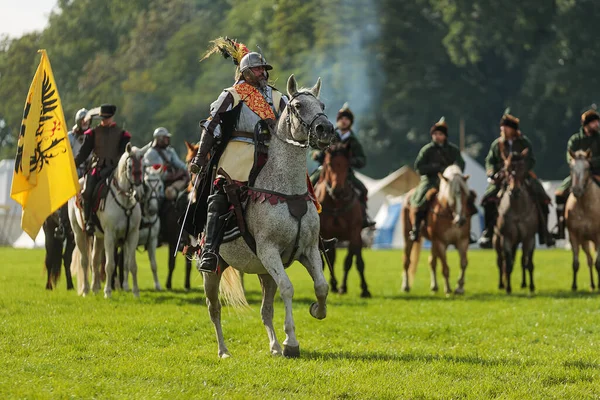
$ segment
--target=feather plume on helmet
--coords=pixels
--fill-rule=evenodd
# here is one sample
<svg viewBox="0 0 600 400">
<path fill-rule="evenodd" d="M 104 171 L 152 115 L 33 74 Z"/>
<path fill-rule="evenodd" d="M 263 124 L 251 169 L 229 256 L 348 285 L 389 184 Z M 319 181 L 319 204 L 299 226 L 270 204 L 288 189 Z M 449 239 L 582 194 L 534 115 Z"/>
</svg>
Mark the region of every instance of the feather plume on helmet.
<svg viewBox="0 0 600 400">
<path fill-rule="evenodd" d="M 241 75 L 239 66 L 242 59 L 245 55 L 249 53 L 249 49 L 243 43 L 239 43 L 227 37 L 218 37 L 210 42 L 211 46 L 207 52 L 204 55 L 200 61 L 201 62 L 207 59 L 214 54 L 219 53 L 226 59 L 231 58 L 236 67 L 236 80 L 240 78 Z"/>
<path fill-rule="evenodd" d="M 434 124 L 430 129 L 430 133 L 431 135 L 435 132 L 440 132 L 446 136 L 447 138 L 448 136 L 448 126 L 445 120 L 445 116 L 442 116 L 439 121 Z"/>
<path fill-rule="evenodd" d="M 500 124 L 501 128 L 503 126 L 509 127 L 514 129 L 517 135 L 517 136 L 521 136 L 522 134 L 519 127 L 520 123 L 520 119 L 510 114 L 510 108 L 506 108 L 502 117 L 501 116 Z M 504 135 L 501 131 L 501 136 L 505 136 Z"/>
</svg>

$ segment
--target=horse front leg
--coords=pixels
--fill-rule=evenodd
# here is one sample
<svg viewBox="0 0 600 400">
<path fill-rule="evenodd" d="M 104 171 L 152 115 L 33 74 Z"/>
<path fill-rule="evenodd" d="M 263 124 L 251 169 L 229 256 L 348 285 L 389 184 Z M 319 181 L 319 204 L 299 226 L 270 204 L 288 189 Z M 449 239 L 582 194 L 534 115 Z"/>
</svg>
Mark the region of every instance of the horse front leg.
<svg viewBox="0 0 600 400">
<path fill-rule="evenodd" d="M 175 268 L 176 262 L 175 243 L 174 245 L 171 240 L 169 244 L 168 257 L 168 275 L 165 287 L 166 287 L 167 291 L 172 289 L 172 276 Z"/>
<path fill-rule="evenodd" d="M 138 284 L 137 273 L 138 268 L 136 260 L 136 250 L 139 238 L 139 231 L 135 230 L 129 233 L 123 246 L 124 271 L 125 275 L 123 283 L 125 284 L 127 280 L 127 274 L 130 272 L 132 276 L 132 292 L 135 298 L 139 298 L 139 289 Z M 154 282 L 157 283 L 157 277 Z"/>
<path fill-rule="evenodd" d="M 283 354 L 281 347 L 279 343 L 273 326 L 274 304 L 274 297 L 277 290 L 277 285 L 273 278 L 268 274 L 262 274 L 258 275 L 261 285 L 263 297 L 261 307 L 261 315 L 263 323 L 266 329 L 269 340 L 270 350 L 272 356 L 279 356 Z"/>
<path fill-rule="evenodd" d="M 405 247 L 403 257 L 403 265 L 402 284 L 401 288 L 403 292 L 410 292 L 410 286 L 409 273 L 411 262 L 411 255 L 412 247 L 414 243 L 408 239 L 408 235 L 406 232 L 405 237 Z"/>
<path fill-rule="evenodd" d="M 65 274 L 67 287 L 67 290 L 73 290 L 74 288 L 71 272 L 72 255 L 75 247 L 75 243 L 74 238 L 72 233 L 68 233 L 66 237 L 66 242 L 65 249 L 63 255 L 63 262 L 65 270 Z"/>
<path fill-rule="evenodd" d="M 322 260 L 317 246 L 307 250 L 306 253 L 299 258 L 300 262 L 305 266 L 314 283 L 314 289 L 317 300 L 317 302 L 310 305 L 310 315 L 317 319 L 323 319 L 326 317 L 327 309 L 327 298 L 329 289 L 323 271 Z"/>
<path fill-rule="evenodd" d="M 288 276 L 285 271 L 281 258 L 279 250 L 273 246 L 268 248 L 259 248 L 257 253 L 260 260 L 267 271 L 274 279 L 279 289 L 281 297 L 284 303 L 285 311 L 285 316 L 284 329 L 286 334 L 286 338 L 283 343 L 284 347 L 283 355 L 287 357 L 299 357 L 300 353 L 300 348 L 295 333 L 295 326 L 292 311 L 292 301 L 294 293 L 294 288 Z"/>
<path fill-rule="evenodd" d="M 221 274 L 213 274 L 203 273 L 204 290 L 206 297 L 206 302 L 209 315 L 214 326 L 218 344 L 218 356 L 221 358 L 227 358 L 231 356 L 225 344 L 221 324 L 221 304 L 219 300 L 219 286 L 221 278 Z"/>
<path fill-rule="evenodd" d="M 460 264 L 461 270 L 455 291 L 455 294 L 464 294 L 464 287 L 466 270 L 468 265 L 467 251 L 468 251 L 469 242 L 468 238 L 459 242 L 458 250 L 460 259 Z"/>
<path fill-rule="evenodd" d="M 449 277 L 450 276 L 449 272 L 449 268 L 447 260 L 446 248 L 446 244 L 440 240 L 435 242 L 434 246 L 435 246 L 441 262 L 442 266 L 442 274 L 444 278 L 445 294 L 448 295 L 452 293 Z"/>
<path fill-rule="evenodd" d="M 105 258 L 105 265 L 106 279 L 105 286 L 104 290 L 105 298 L 111 298 L 112 294 L 112 278 L 116 268 L 115 251 L 115 247 L 116 245 L 114 236 L 108 231 L 105 232 L 104 242 L 105 252 L 104 250 Z"/>
<path fill-rule="evenodd" d="M 150 241 L 148 248 L 148 253 L 149 259 L 154 281 L 154 286 L 156 291 L 161 291 L 162 289 L 159 280 L 157 270 L 157 265 L 156 250 L 158 246 L 158 232 Z"/>
<path fill-rule="evenodd" d="M 428 261 L 429 261 L 430 273 L 430 290 L 433 292 L 438 292 L 439 289 L 437 279 L 437 263 L 438 257 L 437 248 L 434 246 L 431 251 Z"/>
<path fill-rule="evenodd" d="M 349 245 L 347 254 L 344 261 L 344 273 L 342 283 L 339 289 L 338 293 L 342 294 L 346 294 L 347 292 L 347 282 L 350 269 L 351 269 L 354 255 L 354 249 L 350 246 Z"/>
<path fill-rule="evenodd" d="M 366 281 L 364 272 L 365 266 L 364 261 L 362 255 L 362 244 L 357 248 L 356 255 L 356 263 L 359 274 L 361 281 L 361 298 L 371 298 L 372 296 L 369 290 L 368 291 L 368 286 Z"/>
<path fill-rule="evenodd" d="M 595 285 L 593 272 L 594 268 L 594 262 L 592 254 L 590 247 L 591 243 L 590 241 L 585 241 L 580 245 L 583 249 L 587 259 L 588 269 L 589 267 L 590 281 L 590 291 L 593 291 L 595 289 Z M 579 251 L 577 251 L 577 255 L 579 255 Z"/>
<path fill-rule="evenodd" d="M 512 293 L 511 279 L 512 269 L 513 271 L 514 256 L 512 252 L 512 247 L 505 243 L 503 251 L 503 267 L 504 271 L 503 276 L 506 288 L 506 293 L 508 294 Z"/>
<path fill-rule="evenodd" d="M 105 250 L 105 240 L 94 236 L 94 243 L 92 255 L 92 290 L 95 295 L 100 291 L 102 286 L 100 269 L 101 265 L 102 257 Z"/>
<path fill-rule="evenodd" d="M 530 238 L 523 242 L 521 263 L 524 270 L 526 269 L 529 273 L 529 279 L 530 281 L 529 288 L 531 294 L 535 291 L 535 287 L 533 275 L 534 268 L 533 259 L 533 255 L 535 247 L 535 235 L 531 238 Z"/>
<path fill-rule="evenodd" d="M 324 253 L 324 257 L 328 257 L 329 261 L 331 264 L 332 268 L 330 272 L 330 284 L 332 292 L 338 292 L 338 282 L 335 275 L 335 271 L 336 251 L 335 244 L 329 243 L 325 249 Z M 322 260 L 324 268 L 325 266 L 325 260 Z"/>
</svg>

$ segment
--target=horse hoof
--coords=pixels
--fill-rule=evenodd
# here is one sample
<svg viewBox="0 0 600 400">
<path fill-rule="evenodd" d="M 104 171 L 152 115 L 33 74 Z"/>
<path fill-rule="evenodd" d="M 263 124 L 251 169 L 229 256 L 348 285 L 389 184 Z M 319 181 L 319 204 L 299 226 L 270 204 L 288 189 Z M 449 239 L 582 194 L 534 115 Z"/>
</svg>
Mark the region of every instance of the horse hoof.
<svg viewBox="0 0 600 400">
<path fill-rule="evenodd" d="M 572 286 L 571 290 L 574 292 L 578 290 L 577 286 Z M 592 287 L 591 289 L 590 287 L 590 291 L 593 291 Z"/>
<path fill-rule="evenodd" d="M 106 299 L 110 299 L 111 297 L 111 292 L 105 292 L 104 297 Z"/>
<path fill-rule="evenodd" d="M 73 284 L 69 284 L 71 285 L 67 285 L 67 289 L 68 291 L 70 290 L 74 290 L 74 288 Z"/>
<path fill-rule="evenodd" d="M 429 289 L 433 292 L 437 292 L 436 293 L 439 291 L 439 287 L 437 286 L 433 286 Z"/>
<path fill-rule="evenodd" d="M 523 289 L 527 288 L 527 286 L 524 282 L 521 286 L 521 289 Z"/>
<path fill-rule="evenodd" d="M 361 293 L 360 297 L 363 298 L 370 298 L 372 297 L 371 293 L 367 290 L 365 290 Z"/>
<path fill-rule="evenodd" d="M 310 306 L 309 308 L 309 312 L 311 316 L 317 319 L 321 320 L 325 318 L 325 315 L 319 315 L 318 311 L 319 307 L 317 302 L 313 302 Z"/>
<path fill-rule="evenodd" d="M 276 349 L 272 349 L 270 352 L 271 356 L 276 357 L 281 357 L 283 354 L 281 350 Z"/>
<path fill-rule="evenodd" d="M 346 287 L 340 287 L 338 291 L 338 294 L 346 294 L 347 292 L 347 291 Z"/>
<path fill-rule="evenodd" d="M 169 283 L 167 283 L 165 287 L 166 287 L 167 290 L 171 290 L 172 288 L 171 284 Z"/>
<path fill-rule="evenodd" d="M 156 284 L 158 285 L 155 285 L 155 290 L 158 291 L 162 291 L 162 288 L 160 284 Z"/>
<path fill-rule="evenodd" d="M 135 290 L 133 292 L 134 297 L 138 299 L 140 298 L 140 296 L 139 291 Z"/>
<path fill-rule="evenodd" d="M 459 295 L 463 295 L 465 291 L 464 292 L 464 288 L 457 287 L 454 292 L 455 294 Z"/>
<path fill-rule="evenodd" d="M 408 286 L 403 286 L 402 289 L 403 292 L 408 293 L 410 292 L 410 287 Z"/>
<path fill-rule="evenodd" d="M 297 346 L 292 346 L 284 345 L 283 356 L 289 358 L 298 358 L 300 355 L 300 349 L 299 345 Z"/>
<path fill-rule="evenodd" d="M 45 290 L 53 290 L 52 285 L 48 283 L 45 288 L 47 289 Z"/>
<path fill-rule="evenodd" d="M 231 355 L 227 352 L 223 352 L 225 353 L 219 354 L 219 358 L 222 359 L 232 358 L 231 357 Z"/>
</svg>

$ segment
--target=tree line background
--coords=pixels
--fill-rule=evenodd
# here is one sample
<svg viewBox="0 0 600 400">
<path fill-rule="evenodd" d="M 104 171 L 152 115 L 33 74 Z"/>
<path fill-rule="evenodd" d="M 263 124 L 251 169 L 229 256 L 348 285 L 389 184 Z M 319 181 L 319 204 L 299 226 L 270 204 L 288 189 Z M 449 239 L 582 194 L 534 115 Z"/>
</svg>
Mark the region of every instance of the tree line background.
<svg viewBox="0 0 600 400">
<path fill-rule="evenodd" d="M 365 173 L 378 179 L 405 164 L 412 164 L 419 148 L 430 140 L 429 127 L 443 115 L 450 125 L 450 140 L 458 143 L 459 119 L 464 118 L 466 129 L 466 151 L 482 162 L 491 143 L 499 134 L 498 122 L 506 106 L 521 119 L 521 130 L 532 140 L 537 160 L 536 172 L 542 179 L 559 179 L 569 173 L 564 156 L 567 138 L 579 128 L 580 113 L 598 101 L 600 44 L 596 36 L 596 25 L 600 12 L 594 0 L 511 0 L 502 2 L 489 0 L 190 0 L 59 0 L 45 30 L 13 39 L 0 37 L 0 158 L 13 158 L 25 99 L 39 59 L 37 49 L 47 48 L 69 126 L 76 110 L 109 102 L 118 105 L 117 121 L 133 134 L 133 144 L 141 145 L 150 140 L 154 128 L 165 125 L 174 135 L 172 144 L 183 153 L 183 140 L 199 140 L 198 122 L 207 116 L 210 103 L 233 81 L 234 64 L 219 57 L 198 63 L 213 38 L 226 35 L 245 43 L 253 51 L 258 44 L 274 68 L 271 78 L 283 92 L 288 75 L 294 72 L 301 85 L 310 86 L 321 75 L 326 112 L 333 121 L 337 111 L 347 100 L 356 116 L 356 129 L 369 158 Z"/>
</svg>

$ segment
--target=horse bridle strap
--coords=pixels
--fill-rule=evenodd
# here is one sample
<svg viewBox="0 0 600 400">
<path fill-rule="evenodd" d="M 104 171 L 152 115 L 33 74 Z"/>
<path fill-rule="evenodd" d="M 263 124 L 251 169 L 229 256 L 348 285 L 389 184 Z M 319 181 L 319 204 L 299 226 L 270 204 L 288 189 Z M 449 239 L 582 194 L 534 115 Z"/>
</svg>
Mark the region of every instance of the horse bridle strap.
<svg viewBox="0 0 600 400">
<path fill-rule="evenodd" d="M 278 139 L 286 143 L 294 145 L 303 148 L 307 148 L 310 144 L 310 138 L 313 133 L 313 124 L 319 117 L 324 116 L 325 118 L 329 118 L 323 112 L 315 114 L 312 120 L 308 123 L 299 115 L 295 107 L 291 106 L 291 102 L 297 98 L 302 95 L 307 95 L 316 98 L 316 96 L 309 92 L 303 92 L 296 92 L 290 99 L 286 108 L 288 111 L 286 118 L 286 123 L 291 126 L 290 114 L 293 114 L 298 120 L 300 125 L 306 129 L 308 138 L 304 141 L 298 141 L 293 139 L 283 138 L 279 136 L 275 129 L 272 134 Z"/>
</svg>

